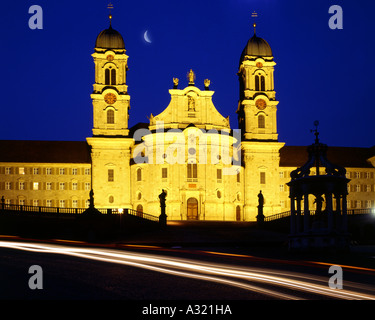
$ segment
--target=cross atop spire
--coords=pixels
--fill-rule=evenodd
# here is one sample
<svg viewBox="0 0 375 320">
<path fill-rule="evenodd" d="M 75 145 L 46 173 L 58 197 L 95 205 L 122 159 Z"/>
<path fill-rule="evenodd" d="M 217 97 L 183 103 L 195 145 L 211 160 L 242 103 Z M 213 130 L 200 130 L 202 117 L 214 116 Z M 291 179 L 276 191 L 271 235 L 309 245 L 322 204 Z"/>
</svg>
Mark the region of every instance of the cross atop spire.
<svg viewBox="0 0 375 320">
<path fill-rule="evenodd" d="M 111 11 L 113 8 L 113 4 L 110 2 L 107 7 L 109 10 L 109 15 L 110 25 L 111 27 L 112 16 Z"/>
<path fill-rule="evenodd" d="M 317 120 L 315 121 L 314 122 L 315 129 L 311 130 L 312 133 L 313 131 L 316 137 L 315 142 L 316 143 L 318 144 L 319 142 L 319 137 L 318 139 L 319 134 L 318 129 L 319 121 Z"/>
<path fill-rule="evenodd" d="M 258 14 L 254 11 L 251 16 L 253 18 L 254 18 L 253 26 L 254 28 L 254 36 L 256 33 L 256 21 L 255 23 L 257 16 L 258 18 Z"/>
</svg>

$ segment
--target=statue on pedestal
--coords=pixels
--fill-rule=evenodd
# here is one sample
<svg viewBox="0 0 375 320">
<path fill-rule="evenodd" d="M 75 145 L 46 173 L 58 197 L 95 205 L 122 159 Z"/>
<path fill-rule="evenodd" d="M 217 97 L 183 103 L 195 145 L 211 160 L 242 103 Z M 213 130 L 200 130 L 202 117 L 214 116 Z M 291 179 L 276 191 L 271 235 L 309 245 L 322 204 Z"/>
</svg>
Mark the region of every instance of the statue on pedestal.
<svg viewBox="0 0 375 320">
<path fill-rule="evenodd" d="M 257 218 L 258 225 L 262 224 L 264 221 L 263 207 L 264 205 L 264 197 L 261 190 L 260 191 L 258 195 L 258 214 L 256 218 Z"/>
<path fill-rule="evenodd" d="M 189 82 L 189 85 L 194 85 L 195 83 L 195 78 L 196 78 L 195 74 L 192 70 L 192 68 L 187 75 L 187 78 Z"/>
<path fill-rule="evenodd" d="M 90 209 L 94 208 L 94 193 L 92 188 L 89 193 L 89 208 L 92 208 Z"/>
<path fill-rule="evenodd" d="M 162 192 L 159 196 L 160 202 L 160 206 L 161 208 L 165 208 L 166 205 L 165 204 L 167 194 L 164 189 L 162 189 Z"/>
<path fill-rule="evenodd" d="M 188 97 L 188 111 L 195 111 L 195 101 L 193 97 L 189 96 Z"/>
<path fill-rule="evenodd" d="M 159 217 L 159 223 L 163 226 L 167 225 L 166 224 L 166 222 L 167 216 L 165 212 L 166 202 L 166 198 L 167 194 L 165 190 L 163 189 L 162 188 L 162 192 L 159 196 L 161 211 L 161 213 Z"/>
</svg>

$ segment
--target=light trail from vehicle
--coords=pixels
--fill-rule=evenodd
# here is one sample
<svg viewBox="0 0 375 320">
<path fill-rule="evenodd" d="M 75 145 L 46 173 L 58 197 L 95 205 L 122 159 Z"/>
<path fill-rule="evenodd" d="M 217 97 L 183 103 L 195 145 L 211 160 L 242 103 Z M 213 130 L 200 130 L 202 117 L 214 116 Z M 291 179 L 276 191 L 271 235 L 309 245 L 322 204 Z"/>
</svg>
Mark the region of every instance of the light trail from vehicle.
<svg viewBox="0 0 375 320">
<path fill-rule="evenodd" d="M 374 294 L 360 292 L 356 289 L 375 292 L 375 289 L 370 287 L 362 288 L 361 284 L 345 282 L 345 286 L 351 289 L 331 289 L 328 285 L 328 279 L 307 274 L 282 271 L 275 269 L 264 269 L 249 267 L 241 267 L 216 263 L 165 256 L 154 254 L 147 254 L 122 250 L 115 250 L 103 248 L 91 248 L 49 244 L 6 241 L 0 241 L 0 247 L 41 253 L 69 255 L 79 258 L 90 259 L 104 262 L 121 264 L 129 266 L 172 275 L 182 277 L 213 282 L 243 289 L 279 299 L 303 299 L 304 295 L 309 294 L 336 299 L 344 299 L 375 300 Z M 285 293 L 289 290 L 293 293 Z"/>
</svg>

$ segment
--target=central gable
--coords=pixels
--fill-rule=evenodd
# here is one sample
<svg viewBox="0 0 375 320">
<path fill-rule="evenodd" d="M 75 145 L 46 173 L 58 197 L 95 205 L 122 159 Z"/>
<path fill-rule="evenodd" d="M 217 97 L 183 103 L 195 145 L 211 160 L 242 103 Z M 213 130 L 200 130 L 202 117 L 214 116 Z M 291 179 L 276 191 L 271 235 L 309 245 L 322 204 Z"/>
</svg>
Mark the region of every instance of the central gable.
<svg viewBox="0 0 375 320">
<path fill-rule="evenodd" d="M 171 95 L 171 100 L 167 108 L 159 114 L 154 117 L 151 113 L 150 120 L 150 124 L 149 129 L 152 131 L 163 127 L 166 129 L 183 129 L 192 124 L 198 128 L 208 130 L 212 129 L 223 130 L 230 130 L 229 117 L 225 118 L 217 110 L 212 101 L 213 91 L 207 89 L 203 91 L 193 85 L 190 85 L 183 89 L 170 89 L 169 92 Z"/>
</svg>

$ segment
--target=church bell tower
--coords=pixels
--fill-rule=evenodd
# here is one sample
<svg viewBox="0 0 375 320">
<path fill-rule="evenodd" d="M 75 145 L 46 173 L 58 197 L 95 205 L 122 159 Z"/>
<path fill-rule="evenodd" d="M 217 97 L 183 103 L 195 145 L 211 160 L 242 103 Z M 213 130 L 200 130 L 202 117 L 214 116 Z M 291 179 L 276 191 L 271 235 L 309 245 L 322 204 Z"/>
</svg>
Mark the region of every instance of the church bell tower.
<svg viewBox="0 0 375 320">
<path fill-rule="evenodd" d="M 112 28 L 112 15 L 109 15 L 110 21 L 110 26 L 99 34 L 96 40 L 93 57 L 95 65 L 95 82 L 93 86 L 93 92 L 91 95 L 93 106 L 93 136 L 127 136 L 129 132 L 128 127 L 128 116 L 130 105 L 130 97 L 128 94 L 126 82 L 126 75 L 128 68 L 128 56 L 124 53 L 126 52 L 123 38 L 120 33 Z"/>
<path fill-rule="evenodd" d="M 257 141 L 278 141 L 276 114 L 278 102 L 275 97 L 274 82 L 274 66 L 276 65 L 271 48 L 265 40 L 257 36 L 254 22 L 254 35 L 250 38 L 241 55 L 239 66 L 239 70 L 237 74 L 239 78 L 239 100 L 237 112 L 238 116 L 239 126 L 242 132 L 244 140 Z"/>
<path fill-rule="evenodd" d="M 91 95 L 93 107 L 93 136 L 86 139 L 91 148 L 92 174 L 92 189 L 94 193 L 95 205 L 100 208 L 131 208 L 130 187 L 130 167 L 131 149 L 135 140 L 129 137 L 128 120 L 129 103 L 130 99 L 126 82 L 127 64 L 128 60 L 123 39 L 120 33 L 112 28 L 112 14 L 109 15 L 110 24 L 108 28 L 100 32 L 96 40 L 93 56 L 95 67 L 95 81 Z"/>
<path fill-rule="evenodd" d="M 278 141 L 276 112 L 278 103 L 275 96 L 274 83 L 274 66 L 276 65 L 271 48 L 267 42 L 256 35 L 256 24 L 254 23 L 254 34 L 248 41 L 241 55 L 238 72 L 240 93 L 237 112 L 239 125 L 242 135 L 241 148 L 244 170 L 244 183 L 245 193 L 244 210 L 245 220 L 256 220 L 258 200 L 257 196 L 261 190 L 264 197 L 264 206 L 263 211 L 265 216 L 281 212 L 278 186 L 278 171 L 280 158 L 279 151 L 284 144 Z"/>
</svg>

